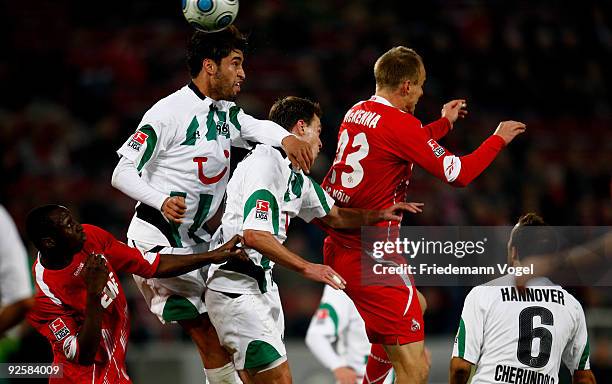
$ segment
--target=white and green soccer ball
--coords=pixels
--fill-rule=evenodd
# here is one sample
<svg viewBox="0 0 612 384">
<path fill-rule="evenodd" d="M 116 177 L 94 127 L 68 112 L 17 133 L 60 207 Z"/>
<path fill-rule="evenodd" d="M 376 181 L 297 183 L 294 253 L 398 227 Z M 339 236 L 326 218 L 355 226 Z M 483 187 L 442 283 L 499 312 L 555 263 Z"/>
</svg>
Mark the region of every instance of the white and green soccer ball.
<svg viewBox="0 0 612 384">
<path fill-rule="evenodd" d="M 186 19 L 194 28 L 207 32 L 214 32 L 222 30 L 226 28 L 233 23 L 237 15 L 239 7 L 239 0 L 182 0 L 182 7 L 183 13 Z"/>
</svg>

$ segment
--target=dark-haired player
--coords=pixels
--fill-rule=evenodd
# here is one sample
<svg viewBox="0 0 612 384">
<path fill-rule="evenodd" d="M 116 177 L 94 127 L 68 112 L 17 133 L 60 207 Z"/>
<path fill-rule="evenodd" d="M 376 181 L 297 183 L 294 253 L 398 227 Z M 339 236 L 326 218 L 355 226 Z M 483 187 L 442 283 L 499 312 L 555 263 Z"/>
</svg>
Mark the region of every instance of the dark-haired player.
<svg viewBox="0 0 612 384">
<path fill-rule="evenodd" d="M 572 373 L 574 384 L 595 384 L 595 379 L 590 368 L 586 320 L 581 304 L 569 293 L 545 277 L 537 277 L 529 281 L 522 291 L 515 287 L 515 275 L 507 275 L 472 289 L 465 300 L 450 366 L 450 384 L 467 384 L 473 366 L 477 366 L 471 383 L 511 383 L 516 384 L 539 383 L 557 383 L 561 360 Z M 552 253 L 557 250 L 557 241 L 553 232 L 538 215 L 531 213 L 521 217 L 512 231 L 508 244 L 508 266 L 521 267 L 521 260 L 530 255 Z"/>
<path fill-rule="evenodd" d="M 142 253 L 138 250 L 118 241 L 109 233 L 98 227 L 77 222 L 68 209 L 58 205 L 48 205 L 34 209 L 25 220 L 28 236 L 40 252 L 32 268 L 37 288 L 34 305 L 28 315 L 29 322 L 42 334 L 48 338 L 52 346 L 55 364 L 63 364 L 63 377 L 50 381 L 66 383 L 131 383 L 125 369 L 125 356 L 130 327 L 127 304 L 117 273 L 126 272 L 149 278 L 176 276 L 212 263 L 224 262 L 231 257 L 244 258 L 244 252 L 236 247 L 240 237 L 235 237 L 217 250 L 198 254 L 178 256 L 153 252 Z"/>
<path fill-rule="evenodd" d="M 298 217 L 307 222 L 317 219 L 334 228 L 356 228 L 386 220 L 398 219 L 401 212 L 420 212 L 420 204 L 399 203 L 382 210 L 340 209 L 315 181 L 304 175 L 302 171 L 293 169 L 288 159 L 284 158 L 279 150 L 267 145 L 258 145 L 237 167 L 227 187 L 227 205 L 218 234 L 225 237 L 240 234 L 244 237 L 245 249 L 250 259 L 249 263 L 231 261 L 210 268 L 206 294 L 206 304 L 222 345 L 233 352 L 234 363 L 244 381 L 259 384 L 291 384 L 291 376 L 283 340 L 284 318 L 277 284 L 272 280 L 272 268 L 278 263 L 314 281 L 325 283 L 336 289 L 344 287 L 342 280 L 330 266 L 307 262 L 283 245 L 291 221 Z M 319 105 L 308 100 L 295 97 L 286 97 L 276 102 L 270 112 L 270 118 L 295 134 L 310 146 L 314 158 L 322 146 L 319 136 L 321 129 Z"/>
<path fill-rule="evenodd" d="M 418 101 L 422 94 L 426 73 L 421 57 L 411 49 L 404 47 L 395 47 L 381 56 L 375 64 L 376 93 L 371 99 L 359 102 L 346 113 L 339 130 L 336 158 L 322 185 L 340 207 L 382 209 L 405 200 L 413 165 L 418 165 L 444 182 L 458 187 L 465 186 L 485 170 L 505 145 L 525 130 L 525 124 L 513 121 L 502 122 L 494 133 L 471 154 L 459 158 L 436 142 L 451 130 L 456 120 L 466 112 L 462 107 L 464 100 L 454 100 L 444 105 L 440 119 L 424 127 L 413 114 Z M 325 262 L 347 280 L 346 292 L 356 305 L 365 322 L 368 336 L 372 344 L 383 344 L 400 383 L 425 383 L 428 373 L 427 359 L 424 351 L 424 326 L 417 293 L 407 276 L 386 276 L 383 285 L 371 270 L 375 261 L 363 260 L 366 264 L 362 265 L 361 230 L 341 231 L 331 229 L 324 247 Z M 386 229 L 391 241 L 398 236 L 400 221 L 389 221 L 378 225 Z M 380 372 L 370 372 L 368 367 L 368 377 L 379 377 Z M 376 356 L 381 360 L 388 360 L 383 356 Z"/>
<path fill-rule="evenodd" d="M 127 233 L 130 245 L 145 251 L 152 249 L 174 254 L 186 254 L 206 251 L 216 226 L 211 220 L 219 209 L 229 178 L 231 146 L 248 146 L 247 140 L 284 148 L 290 160 L 301 169 L 308 170 L 312 162 L 312 156 L 307 145 L 273 122 L 252 118 L 234 103 L 246 78 L 243 65 L 246 40 L 235 26 L 231 26 L 225 30 L 217 33 L 194 32 L 187 49 L 187 61 L 191 77 L 189 84 L 158 102 L 146 112 L 136 131 L 118 151 L 121 158 L 113 174 L 112 185 L 139 202 Z M 163 323 L 176 321 L 186 330 L 199 349 L 209 381 L 213 384 L 231 382 L 234 372 L 227 353 L 220 347 L 215 330 L 210 324 L 202 296 L 205 290 L 204 271 L 194 271 L 185 275 L 170 279 L 135 279 L 150 309 Z"/>
</svg>

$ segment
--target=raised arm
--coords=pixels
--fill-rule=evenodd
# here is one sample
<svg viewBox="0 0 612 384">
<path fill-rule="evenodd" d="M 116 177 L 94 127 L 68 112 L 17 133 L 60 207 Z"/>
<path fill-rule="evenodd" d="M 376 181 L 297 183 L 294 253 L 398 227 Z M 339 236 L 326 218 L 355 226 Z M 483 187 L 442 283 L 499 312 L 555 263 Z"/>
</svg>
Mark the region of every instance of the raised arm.
<svg viewBox="0 0 612 384">
<path fill-rule="evenodd" d="M 401 137 L 397 135 L 391 139 L 398 155 L 403 158 L 414 162 L 439 179 L 457 187 L 465 187 L 484 171 L 498 155 L 500 151 L 518 135 L 525 131 L 525 124 L 514 121 L 506 121 L 499 124 L 494 134 L 487 139 L 474 151 L 467 155 L 458 157 L 440 145 L 433 139 L 428 138 L 426 133 L 419 128 L 412 128 L 410 134 L 403 133 Z"/>
<path fill-rule="evenodd" d="M 456 99 L 444 104 L 441 111 L 441 118 L 423 127 L 423 128 L 427 133 L 428 138 L 435 140 L 438 140 L 444 137 L 449 131 L 453 129 L 454 124 L 459 118 L 463 118 L 468 114 L 466 101 L 463 99 Z"/>
<path fill-rule="evenodd" d="M 240 132 L 240 137 L 245 140 L 253 141 L 277 147 L 283 148 L 294 167 L 301 169 L 308 174 L 314 160 L 314 156 L 310 148 L 309 144 L 298 138 L 279 125 L 272 121 L 268 120 L 259 120 L 245 113 L 237 107 L 231 107 L 235 111 L 230 113 L 230 121 Z M 238 108 L 237 112 L 234 108 Z"/>
<path fill-rule="evenodd" d="M 422 212 L 423 203 L 414 203 L 398 203 L 384 210 L 369 210 L 353 208 L 340 208 L 334 205 L 328 214 L 320 219 L 324 223 L 333 228 L 358 228 L 362 226 L 368 226 L 383 221 L 401 221 L 403 212 L 418 213 Z"/>
</svg>

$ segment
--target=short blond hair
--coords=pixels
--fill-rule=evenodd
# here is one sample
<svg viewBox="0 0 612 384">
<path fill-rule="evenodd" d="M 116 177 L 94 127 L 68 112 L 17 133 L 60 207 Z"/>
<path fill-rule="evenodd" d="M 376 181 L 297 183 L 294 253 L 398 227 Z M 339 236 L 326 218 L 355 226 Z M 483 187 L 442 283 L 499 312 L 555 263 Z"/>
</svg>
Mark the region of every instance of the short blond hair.
<svg viewBox="0 0 612 384">
<path fill-rule="evenodd" d="M 413 82 L 419 82 L 420 69 L 423 64 L 422 59 L 414 50 L 403 46 L 398 46 L 391 49 L 378 58 L 374 66 L 374 73 L 377 89 L 393 89 L 397 87 L 406 80 Z"/>
</svg>

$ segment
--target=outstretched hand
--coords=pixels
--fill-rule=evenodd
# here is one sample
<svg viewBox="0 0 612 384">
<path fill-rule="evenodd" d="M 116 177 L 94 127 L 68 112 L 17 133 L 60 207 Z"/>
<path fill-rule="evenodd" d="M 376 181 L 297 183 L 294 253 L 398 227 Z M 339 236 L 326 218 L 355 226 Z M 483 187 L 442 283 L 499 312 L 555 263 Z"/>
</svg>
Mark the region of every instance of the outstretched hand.
<svg viewBox="0 0 612 384">
<path fill-rule="evenodd" d="M 464 118 L 468 113 L 467 107 L 466 100 L 462 99 L 455 99 L 443 105 L 441 112 L 442 116 L 448 119 L 452 126 L 458 118 Z"/>
<path fill-rule="evenodd" d="M 421 207 L 424 207 L 424 203 L 408 202 L 401 202 L 396 204 L 386 209 L 381 211 L 382 221 L 402 221 L 402 212 L 417 213 L 423 212 Z"/>
<path fill-rule="evenodd" d="M 526 132 L 526 126 L 523 122 L 512 121 L 504 121 L 499 124 L 494 134 L 499 136 L 505 141 L 506 145 L 510 143 L 515 137 L 522 133 Z"/>
<path fill-rule="evenodd" d="M 306 267 L 302 272 L 303 276 L 311 280 L 324 283 L 330 286 L 335 289 L 345 289 L 346 281 L 336 272 L 330 267 L 322 264 L 308 263 Z"/>
<path fill-rule="evenodd" d="M 286 137 L 282 140 L 282 146 L 294 168 L 301 169 L 304 173 L 308 174 L 315 158 L 310 145 L 305 141 L 299 139 L 295 136 L 291 135 Z"/>
</svg>

